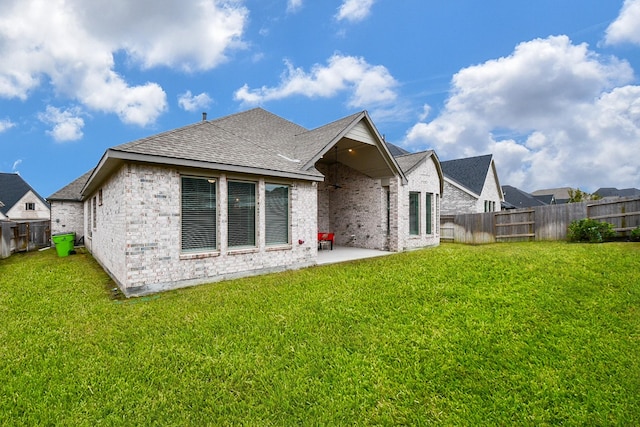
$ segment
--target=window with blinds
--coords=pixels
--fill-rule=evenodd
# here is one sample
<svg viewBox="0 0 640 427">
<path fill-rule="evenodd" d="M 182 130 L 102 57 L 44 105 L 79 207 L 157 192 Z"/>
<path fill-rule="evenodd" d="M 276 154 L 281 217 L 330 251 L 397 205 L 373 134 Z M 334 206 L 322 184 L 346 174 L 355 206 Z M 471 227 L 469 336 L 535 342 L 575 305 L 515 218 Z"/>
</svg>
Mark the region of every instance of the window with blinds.
<svg viewBox="0 0 640 427">
<path fill-rule="evenodd" d="M 416 192 L 410 192 L 409 197 L 409 235 L 420 235 L 420 228 L 419 224 L 420 220 L 420 193 Z"/>
<path fill-rule="evenodd" d="M 274 245 L 289 244 L 289 186 L 276 184 L 265 184 L 265 238 L 267 246 Z"/>
<path fill-rule="evenodd" d="M 187 252 L 217 250 L 217 227 L 216 190 L 216 180 L 208 178 L 182 177 L 182 192 L 181 197 L 182 213 L 181 217 L 182 221 L 181 229 L 182 251 Z"/>
<path fill-rule="evenodd" d="M 432 210 L 432 205 L 433 193 L 426 193 L 426 204 L 425 208 L 426 214 L 426 234 L 432 234 L 432 217 L 433 219 Z"/>
<path fill-rule="evenodd" d="M 228 181 L 228 245 L 231 248 L 248 247 L 256 247 L 256 183 Z"/>
</svg>

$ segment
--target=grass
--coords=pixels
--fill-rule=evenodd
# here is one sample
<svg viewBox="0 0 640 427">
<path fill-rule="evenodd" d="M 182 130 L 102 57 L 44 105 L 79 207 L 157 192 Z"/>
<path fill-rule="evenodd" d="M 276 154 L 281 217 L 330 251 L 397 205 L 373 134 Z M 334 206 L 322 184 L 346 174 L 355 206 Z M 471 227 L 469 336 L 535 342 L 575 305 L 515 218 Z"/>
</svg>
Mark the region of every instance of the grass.
<svg viewBox="0 0 640 427">
<path fill-rule="evenodd" d="M 129 300 L 111 299 L 113 284 L 88 253 L 58 259 L 54 251 L 18 254 L 0 262 L 0 425 L 296 425 L 399 424 L 422 425 L 637 425 L 640 418 L 640 243 L 577 244 L 555 243 L 519 243 L 481 246 L 448 245 L 376 259 L 212 284 Z"/>
</svg>

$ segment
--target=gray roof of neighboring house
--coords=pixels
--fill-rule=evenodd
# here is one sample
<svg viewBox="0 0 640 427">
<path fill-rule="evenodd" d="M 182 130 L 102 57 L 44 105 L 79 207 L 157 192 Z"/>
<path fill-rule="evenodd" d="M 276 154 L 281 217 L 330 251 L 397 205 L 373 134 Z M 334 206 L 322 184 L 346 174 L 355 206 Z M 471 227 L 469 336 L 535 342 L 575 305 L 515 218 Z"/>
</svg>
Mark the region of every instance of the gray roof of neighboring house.
<svg viewBox="0 0 640 427">
<path fill-rule="evenodd" d="M 442 168 L 445 176 L 472 191 L 476 194 L 481 194 L 492 160 L 492 154 L 446 161 L 441 162 Z"/>
<path fill-rule="evenodd" d="M 93 171 L 93 168 L 80 177 L 61 189 L 57 191 L 47 198 L 48 201 L 82 201 L 82 190 L 88 179 L 91 175 Z"/>
<path fill-rule="evenodd" d="M 3 201 L 0 205 L 0 212 L 6 215 L 6 214 L 30 189 L 46 206 L 49 206 L 48 202 L 43 198 L 17 173 L 0 173 L 0 201 Z"/>
<path fill-rule="evenodd" d="M 411 154 L 410 152 L 398 146 L 391 143 L 385 141 L 385 142 L 390 153 L 395 157 L 402 156 L 402 155 Z"/>
<path fill-rule="evenodd" d="M 543 202 L 530 194 L 523 191 L 515 187 L 508 185 L 503 185 L 502 188 L 503 193 L 505 202 L 506 202 L 512 205 L 516 208 L 522 208 L 547 205 Z"/>
<path fill-rule="evenodd" d="M 608 187 L 609 188 L 600 188 L 593 193 L 603 198 L 606 197 L 629 197 L 640 196 L 640 190 L 636 188 L 632 188 L 620 189 Z"/>
<path fill-rule="evenodd" d="M 348 133 L 351 128 L 364 119 L 373 133 L 377 133 L 367 113 L 363 111 L 311 130 L 305 128 L 260 108 L 256 108 L 209 121 L 204 121 L 113 147 L 107 150 L 82 189 L 83 193 L 88 192 L 124 161 L 135 161 L 178 166 L 221 170 L 230 172 L 247 173 L 319 181 L 325 178 L 315 167 L 315 163 L 341 138 Z M 396 162 L 385 149 L 390 165 Z"/>
<path fill-rule="evenodd" d="M 561 188 L 556 188 L 537 190 L 530 193 L 534 196 L 538 196 L 553 195 L 557 203 L 562 200 L 569 200 L 570 196 L 569 195 L 569 191 L 572 190 L 571 187 L 559 187 Z"/>
</svg>

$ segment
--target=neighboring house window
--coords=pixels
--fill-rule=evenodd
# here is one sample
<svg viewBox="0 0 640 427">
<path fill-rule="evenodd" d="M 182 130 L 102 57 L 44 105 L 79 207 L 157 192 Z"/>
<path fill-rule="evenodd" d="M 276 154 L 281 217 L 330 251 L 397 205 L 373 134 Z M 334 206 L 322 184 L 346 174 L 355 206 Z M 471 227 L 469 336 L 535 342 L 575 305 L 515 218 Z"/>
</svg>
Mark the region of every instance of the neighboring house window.
<svg viewBox="0 0 640 427">
<path fill-rule="evenodd" d="M 433 193 L 426 193 L 426 204 L 425 208 L 426 214 L 426 234 L 432 234 L 432 205 Z"/>
<path fill-rule="evenodd" d="M 216 193 L 216 180 L 208 178 L 181 177 L 182 188 L 181 199 L 181 245 L 182 251 L 204 251 L 217 249 L 217 216 Z"/>
<path fill-rule="evenodd" d="M 102 189 L 99 189 L 98 194 L 98 202 L 99 206 L 102 206 L 103 204 L 103 193 Z"/>
<path fill-rule="evenodd" d="M 495 211 L 495 202 L 486 200 L 484 203 L 484 212 L 491 212 Z"/>
<path fill-rule="evenodd" d="M 228 181 L 228 245 L 231 248 L 246 247 L 255 247 L 256 243 L 256 183 Z"/>
<path fill-rule="evenodd" d="M 96 229 L 97 223 L 97 208 L 96 197 L 94 196 L 92 200 L 93 221 L 93 229 Z"/>
<path fill-rule="evenodd" d="M 35 203 L 26 203 L 25 206 L 25 210 L 35 211 Z"/>
<path fill-rule="evenodd" d="M 276 184 L 265 184 L 265 235 L 266 245 L 289 244 L 289 186 Z"/>
<path fill-rule="evenodd" d="M 420 193 L 416 192 L 410 192 L 409 197 L 409 235 L 420 235 L 420 228 L 419 224 L 420 220 Z"/>
</svg>

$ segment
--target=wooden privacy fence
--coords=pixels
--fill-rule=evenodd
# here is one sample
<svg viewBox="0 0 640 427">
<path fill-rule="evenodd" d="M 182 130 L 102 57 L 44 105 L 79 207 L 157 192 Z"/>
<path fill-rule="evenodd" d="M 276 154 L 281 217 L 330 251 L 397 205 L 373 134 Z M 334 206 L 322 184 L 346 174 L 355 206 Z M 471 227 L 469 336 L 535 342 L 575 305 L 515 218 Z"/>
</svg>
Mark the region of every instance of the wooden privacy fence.
<svg viewBox="0 0 640 427">
<path fill-rule="evenodd" d="M 50 245 L 50 221 L 28 221 L 22 222 L 4 221 L 0 221 L 0 258 L 6 258 L 15 252 L 28 251 L 41 248 Z"/>
<path fill-rule="evenodd" d="M 604 222 L 612 223 L 619 237 L 628 236 L 631 230 L 640 226 L 640 198 L 623 199 L 585 202 L 544 206 L 509 211 L 441 216 L 441 241 L 474 244 L 498 242 L 524 241 L 531 240 L 565 240 L 567 236 L 567 229 L 572 221 L 589 218 Z"/>
</svg>

